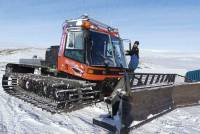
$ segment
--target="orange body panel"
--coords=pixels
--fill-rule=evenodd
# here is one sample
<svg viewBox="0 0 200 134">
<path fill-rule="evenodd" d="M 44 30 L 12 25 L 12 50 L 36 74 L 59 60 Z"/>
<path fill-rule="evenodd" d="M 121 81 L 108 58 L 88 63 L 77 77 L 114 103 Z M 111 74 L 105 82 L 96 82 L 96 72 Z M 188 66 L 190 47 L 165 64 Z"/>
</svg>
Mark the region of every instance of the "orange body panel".
<svg viewBox="0 0 200 134">
<path fill-rule="evenodd" d="M 110 71 L 115 72 L 118 74 L 100 74 L 90 73 L 87 71 L 92 70 L 100 71 L 102 72 L 106 70 L 105 68 L 95 67 L 91 67 L 85 64 L 80 63 L 65 57 L 61 56 L 59 56 L 58 59 L 58 63 L 57 68 L 58 72 L 62 72 L 73 75 L 74 76 L 80 77 L 84 79 L 89 80 L 99 81 L 103 80 L 107 78 L 120 78 L 123 76 L 119 74 L 117 73 L 123 72 L 121 69 L 109 68 Z"/>
</svg>

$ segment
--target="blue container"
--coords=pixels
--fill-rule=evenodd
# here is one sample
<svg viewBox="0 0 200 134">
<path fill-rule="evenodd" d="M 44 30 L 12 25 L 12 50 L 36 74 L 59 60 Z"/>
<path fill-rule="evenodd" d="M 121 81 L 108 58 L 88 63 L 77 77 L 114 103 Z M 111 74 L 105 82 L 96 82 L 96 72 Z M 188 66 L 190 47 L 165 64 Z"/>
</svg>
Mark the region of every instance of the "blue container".
<svg viewBox="0 0 200 134">
<path fill-rule="evenodd" d="M 190 81 L 191 80 L 196 81 L 200 81 L 200 70 L 195 70 L 193 71 L 188 71 L 186 74 L 186 78 L 187 80 L 185 81 Z"/>
</svg>

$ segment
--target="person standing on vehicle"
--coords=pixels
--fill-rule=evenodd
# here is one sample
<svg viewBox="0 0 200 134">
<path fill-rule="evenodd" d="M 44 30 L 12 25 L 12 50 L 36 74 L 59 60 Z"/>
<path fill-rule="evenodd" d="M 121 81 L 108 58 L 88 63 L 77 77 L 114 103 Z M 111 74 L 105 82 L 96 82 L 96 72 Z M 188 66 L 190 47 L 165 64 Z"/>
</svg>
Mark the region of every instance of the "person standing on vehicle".
<svg viewBox="0 0 200 134">
<path fill-rule="evenodd" d="M 133 46 L 130 52 L 129 50 L 127 53 L 127 55 L 130 55 L 131 57 L 128 67 L 130 68 L 128 69 L 134 72 L 138 66 L 139 62 L 139 50 L 138 45 L 139 47 L 139 41 L 135 41 Z"/>
</svg>

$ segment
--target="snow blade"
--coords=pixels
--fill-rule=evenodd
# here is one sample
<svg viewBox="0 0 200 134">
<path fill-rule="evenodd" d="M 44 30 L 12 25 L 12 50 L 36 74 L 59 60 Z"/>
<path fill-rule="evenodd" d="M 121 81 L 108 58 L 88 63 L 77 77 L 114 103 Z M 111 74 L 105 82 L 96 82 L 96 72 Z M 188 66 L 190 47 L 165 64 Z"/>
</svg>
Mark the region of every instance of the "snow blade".
<svg viewBox="0 0 200 134">
<path fill-rule="evenodd" d="M 106 118 L 109 116 L 102 118 L 92 120 L 96 124 L 103 127 L 107 124 L 111 125 L 110 130 L 114 130 L 119 133 L 127 133 L 132 130 L 138 127 L 175 109 L 179 107 L 191 106 L 199 104 L 200 96 L 200 83 L 189 83 L 175 84 L 175 78 L 179 76 L 175 74 L 126 74 L 125 77 L 120 80 L 113 93 L 111 97 L 106 99 L 106 102 L 109 103 L 112 108 L 111 114 L 110 118 Z M 137 78 L 137 82 L 135 84 L 134 82 Z"/>
</svg>

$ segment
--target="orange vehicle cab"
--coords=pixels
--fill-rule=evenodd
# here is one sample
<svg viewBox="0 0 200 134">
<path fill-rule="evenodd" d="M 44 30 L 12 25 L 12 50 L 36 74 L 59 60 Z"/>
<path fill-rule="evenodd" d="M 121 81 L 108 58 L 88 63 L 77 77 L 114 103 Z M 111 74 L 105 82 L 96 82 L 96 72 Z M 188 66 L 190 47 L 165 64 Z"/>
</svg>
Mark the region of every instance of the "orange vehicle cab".
<svg viewBox="0 0 200 134">
<path fill-rule="evenodd" d="M 109 78 L 118 78 L 122 77 L 122 73 L 127 69 L 127 66 L 125 58 L 124 50 L 121 38 L 119 36 L 118 30 L 102 23 L 88 17 L 84 15 L 84 17 L 78 19 L 66 21 L 63 26 L 63 31 L 59 51 L 58 56 L 57 67 L 57 71 L 84 79 L 89 80 L 100 81 Z"/>
</svg>

